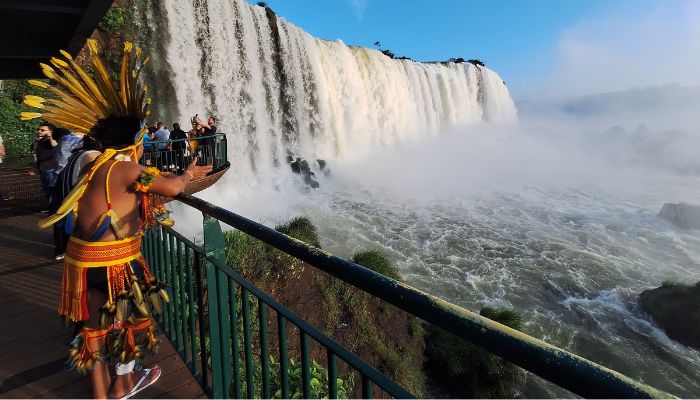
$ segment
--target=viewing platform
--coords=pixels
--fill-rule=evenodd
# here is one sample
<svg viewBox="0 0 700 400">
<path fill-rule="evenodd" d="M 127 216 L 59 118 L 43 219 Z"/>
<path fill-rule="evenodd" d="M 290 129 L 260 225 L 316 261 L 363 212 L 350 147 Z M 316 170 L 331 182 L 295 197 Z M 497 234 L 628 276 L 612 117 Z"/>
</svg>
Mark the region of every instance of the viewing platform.
<svg viewBox="0 0 700 400">
<path fill-rule="evenodd" d="M 0 218 L 0 305 L 0 323 L 3 327 L 0 332 L 0 398 L 92 398 L 92 391 L 89 378 L 67 369 L 65 363 L 68 356 L 69 344 L 73 337 L 72 328 L 66 328 L 56 312 L 58 302 L 63 263 L 53 260 L 53 246 L 51 229 L 38 229 L 37 222 L 46 215 L 42 213 L 31 214 Z M 135 398 L 206 398 L 203 391 L 166 337 L 160 332 L 161 349 L 157 356 L 146 358 L 144 365 L 159 365 L 164 373 L 155 384 L 138 394 Z"/>
</svg>

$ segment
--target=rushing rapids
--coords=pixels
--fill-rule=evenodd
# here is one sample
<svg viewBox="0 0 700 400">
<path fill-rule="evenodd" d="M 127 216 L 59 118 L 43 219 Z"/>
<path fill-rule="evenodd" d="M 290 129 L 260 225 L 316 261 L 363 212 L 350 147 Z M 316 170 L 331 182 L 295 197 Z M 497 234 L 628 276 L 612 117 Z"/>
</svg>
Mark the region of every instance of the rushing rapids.
<svg viewBox="0 0 700 400">
<path fill-rule="evenodd" d="M 150 49 L 157 49 L 153 55 L 157 104 L 154 114 L 169 121 L 186 121 L 196 113 L 211 113 L 220 117 L 219 126 L 229 134 L 229 153 L 237 183 L 254 187 L 284 164 L 289 152 L 310 159 L 346 159 L 365 154 L 372 146 L 389 145 L 422 135 L 435 135 L 449 128 L 484 121 L 506 123 L 516 120 L 516 110 L 505 85 L 498 75 L 487 68 L 467 63 L 421 63 L 408 60 L 394 60 L 373 49 L 345 45 L 341 40 L 328 41 L 315 38 L 267 9 L 239 0 L 174 0 L 165 2 L 150 1 L 142 4 L 143 25 Z"/>
</svg>

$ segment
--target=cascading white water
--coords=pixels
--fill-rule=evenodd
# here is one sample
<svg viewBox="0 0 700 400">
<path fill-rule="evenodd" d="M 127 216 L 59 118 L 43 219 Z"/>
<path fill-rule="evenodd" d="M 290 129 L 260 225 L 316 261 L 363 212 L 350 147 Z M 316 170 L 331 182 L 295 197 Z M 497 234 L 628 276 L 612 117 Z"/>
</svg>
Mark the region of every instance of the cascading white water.
<svg viewBox="0 0 700 400">
<path fill-rule="evenodd" d="M 158 117 L 170 121 L 187 121 L 195 113 L 217 115 L 220 131 L 228 132 L 229 156 L 236 174 L 229 174 L 239 188 L 243 185 L 254 188 L 277 171 L 288 170 L 285 159 L 289 153 L 308 159 L 338 160 L 361 156 L 374 146 L 387 146 L 423 135 L 435 135 L 449 128 L 484 121 L 506 123 L 516 121 L 516 110 L 505 85 L 498 75 L 487 68 L 467 63 L 421 63 L 408 60 L 394 60 L 373 49 L 345 45 L 342 41 L 326 41 L 315 38 L 270 11 L 242 0 L 210 0 L 202 2 L 190 0 L 173 0 L 144 6 L 148 24 L 156 24 L 160 42 L 155 68 L 163 70 L 156 76 L 167 77 L 168 82 L 157 81 L 157 86 L 170 88 L 166 99 L 156 99 Z"/>
</svg>

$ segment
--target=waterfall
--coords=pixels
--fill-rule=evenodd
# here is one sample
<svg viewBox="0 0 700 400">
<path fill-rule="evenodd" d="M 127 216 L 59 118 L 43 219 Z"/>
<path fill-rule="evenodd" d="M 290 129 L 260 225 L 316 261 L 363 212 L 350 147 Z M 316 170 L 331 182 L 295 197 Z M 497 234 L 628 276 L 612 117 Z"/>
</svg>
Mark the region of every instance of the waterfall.
<svg viewBox="0 0 700 400">
<path fill-rule="evenodd" d="M 341 40 L 327 41 L 313 37 L 270 10 L 239 0 L 145 0 L 140 5 L 142 40 L 152 52 L 153 68 L 151 85 L 154 89 L 154 116 L 167 122 L 179 122 L 185 128 L 193 114 L 217 116 L 219 130 L 227 133 L 232 171 L 226 178 L 253 189 L 272 175 L 289 170 L 285 160 L 289 153 L 308 159 L 340 160 L 363 156 L 375 146 L 389 146 L 424 135 L 436 135 L 450 128 L 484 121 L 506 123 L 516 121 L 516 110 L 507 88 L 499 76 L 488 68 L 467 63 L 422 63 L 409 60 L 394 60 L 373 49 L 345 45 Z"/>
</svg>

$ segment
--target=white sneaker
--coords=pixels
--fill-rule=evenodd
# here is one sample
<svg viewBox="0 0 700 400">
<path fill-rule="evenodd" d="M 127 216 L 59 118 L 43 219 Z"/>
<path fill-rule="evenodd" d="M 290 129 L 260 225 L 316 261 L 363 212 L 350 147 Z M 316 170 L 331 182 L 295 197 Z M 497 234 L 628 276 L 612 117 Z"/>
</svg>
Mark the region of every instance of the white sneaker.
<svg viewBox="0 0 700 400">
<path fill-rule="evenodd" d="M 57 261 L 60 261 L 64 259 L 65 258 L 65 254 L 60 254 L 58 255 L 57 255 L 53 258 Z"/>
</svg>

